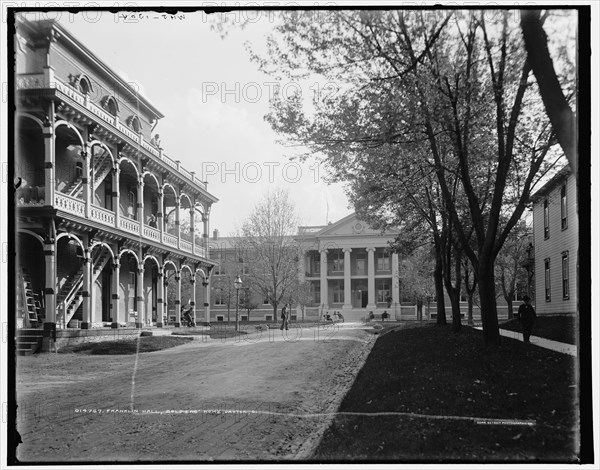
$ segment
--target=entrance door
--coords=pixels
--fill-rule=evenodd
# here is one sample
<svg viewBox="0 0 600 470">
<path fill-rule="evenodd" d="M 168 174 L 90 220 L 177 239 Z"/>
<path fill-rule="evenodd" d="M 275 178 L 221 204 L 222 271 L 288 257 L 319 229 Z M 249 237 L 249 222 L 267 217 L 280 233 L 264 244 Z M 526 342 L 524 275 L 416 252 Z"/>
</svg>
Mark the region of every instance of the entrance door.
<svg viewBox="0 0 600 470">
<path fill-rule="evenodd" d="M 362 308 L 366 308 L 368 303 L 368 292 L 365 290 L 361 290 L 361 304 Z"/>
</svg>

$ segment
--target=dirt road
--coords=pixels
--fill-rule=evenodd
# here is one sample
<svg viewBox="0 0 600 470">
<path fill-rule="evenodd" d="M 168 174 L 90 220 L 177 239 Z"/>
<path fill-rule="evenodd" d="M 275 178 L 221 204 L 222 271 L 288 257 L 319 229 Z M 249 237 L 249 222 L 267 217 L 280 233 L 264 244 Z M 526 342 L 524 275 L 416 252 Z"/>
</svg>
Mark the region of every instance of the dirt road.
<svg viewBox="0 0 600 470">
<path fill-rule="evenodd" d="M 24 443 L 19 445 L 17 455 L 22 462 L 65 462 L 120 461 L 195 462 L 211 460 L 295 460 L 308 458 L 368 354 L 376 337 L 358 325 L 346 325 L 338 330 L 318 331 L 305 327 L 300 333 L 291 329 L 287 342 L 278 331 L 240 340 L 214 340 L 198 339 L 185 345 L 163 351 L 127 356 L 96 356 L 69 354 L 45 354 L 17 358 L 17 428 Z"/>
</svg>

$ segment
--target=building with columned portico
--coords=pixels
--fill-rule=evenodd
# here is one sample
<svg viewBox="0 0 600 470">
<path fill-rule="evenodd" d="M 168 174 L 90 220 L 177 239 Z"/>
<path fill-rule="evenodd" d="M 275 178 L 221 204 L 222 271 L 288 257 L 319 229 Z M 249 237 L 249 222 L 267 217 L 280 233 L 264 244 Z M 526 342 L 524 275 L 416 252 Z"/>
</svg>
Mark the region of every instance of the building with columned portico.
<svg viewBox="0 0 600 470">
<path fill-rule="evenodd" d="M 16 317 L 18 327 L 41 327 L 44 323 L 64 328 L 88 328 L 112 325 L 163 325 L 169 311 L 175 312 L 175 322 L 179 323 L 182 304 L 190 304 L 198 321 L 209 320 L 208 278 L 215 263 L 210 260 L 208 249 L 209 216 L 216 197 L 209 193 L 207 185 L 177 160 L 166 155 L 154 130 L 163 114 L 58 23 L 52 20 L 32 22 L 20 17 L 16 22 L 15 148 L 12 156 L 15 178 L 16 282 L 17 286 Z M 174 305 L 167 305 L 167 286 L 175 286 Z M 181 299 L 182 283 L 191 283 L 189 298 Z"/>
<path fill-rule="evenodd" d="M 369 311 L 379 314 L 386 310 L 392 315 L 400 316 L 401 312 L 398 273 L 399 263 L 397 254 L 390 252 L 388 242 L 393 240 L 398 233 L 393 231 L 381 232 L 371 228 L 353 213 L 334 223 L 322 226 L 299 226 L 297 240 L 301 254 L 299 271 L 301 280 L 309 283 L 312 301 L 307 310 L 314 312 L 340 311 L 346 319 L 356 320 L 364 318 Z"/>
<path fill-rule="evenodd" d="M 336 311 L 341 312 L 348 321 L 364 320 L 370 310 L 379 317 L 386 310 L 391 317 L 411 319 L 415 317 L 415 309 L 411 306 L 402 310 L 398 274 L 398 255 L 389 250 L 388 242 L 392 241 L 398 233 L 390 231 L 382 233 L 371 228 L 353 213 L 334 223 L 320 226 L 300 226 L 295 237 L 299 283 L 308 285 L 310 292 L 309 301 L 301 305 L 297 301 L 292 304 L 291 320 L 317 320 L 328 311 L 332 314 Z M 235 248 L 239 241 L 230 237 L 219 237 L 216 229 L 211 240 L 211 257 L 219 266 L 213 273 L 211 284 L 211 320 L 216 322 L 231 321 L 235 314 L 236 302 L 240 302 L 240 316 L 243 321 L 277 321 L 270 303 L 246 287 L 239 294 L 241 299 L 236 299 L 232 290 L 232 279 L 238 275 L 245 280 L 248 273 L 246 254 Z M 245 309 L 244 305 L 251 305 L 252 309 Z M 227 268 L 235 272 L 226 272 Z"/>
</svg>

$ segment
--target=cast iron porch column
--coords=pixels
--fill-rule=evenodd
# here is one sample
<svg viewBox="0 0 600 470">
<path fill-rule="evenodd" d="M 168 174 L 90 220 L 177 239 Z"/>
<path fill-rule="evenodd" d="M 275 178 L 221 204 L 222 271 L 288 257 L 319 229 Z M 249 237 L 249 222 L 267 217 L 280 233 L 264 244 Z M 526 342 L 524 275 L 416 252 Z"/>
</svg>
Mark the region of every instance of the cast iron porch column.
<svg viewBox="0 0 600 470">
<path fill-rule="evenodd" d="M 146 325 L 146 317 L 147 313 L 144 308 L 143 287 L 144 272 L 143 263 L 140 267 L 139 265 L 137 271 L 136 296 L 137 322 L 136 327 L 140 328 Z"/>
<path fill-rule="evenodd" d="M 84 250 L 83 269 L 83 285 L 82 294 L 83 312 L 81 329 L 88 329 L 91 321 L 91 299 L 90 295 L 92 287 L 92 266 L 91 251 L 88 246 L 88 236 L 84 235 L 84 245 L 87 248 Z"/>
<path fill-rule="evenodd" d="M 177 282 L 177 293 L 175 303 L 176 322 L 175 327 L 181 327 L 181 270 L 178 271 L 176 271 L 175 278 Z"/>
<path fill-rule="evenodd" d="M 120 281 L 120 268 L 119 259 L 117 258 L 114 263 L 113 268 L 111 304 L 111 311 L 112 327 L 116 329 L 119 325 L 120 315 L 119 295 Z"/>
</svg>

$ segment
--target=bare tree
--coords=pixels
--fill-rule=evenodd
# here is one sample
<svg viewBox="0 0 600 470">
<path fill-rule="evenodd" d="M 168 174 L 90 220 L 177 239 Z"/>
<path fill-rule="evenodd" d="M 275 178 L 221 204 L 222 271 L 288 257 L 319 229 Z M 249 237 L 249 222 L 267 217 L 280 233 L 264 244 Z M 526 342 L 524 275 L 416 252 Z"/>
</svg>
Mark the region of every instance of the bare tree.
<svg viewBox="0 0 600 470">
<path fill-rule="evenodd" d="M 296 233 L 298 225 L 298 218 L 295 207 L 286 190 L 276 189 L 267 193 L 255 207 L 250 215 L 244 222 L 237 234 L 239 240 L 237 248 L 243 256 L 248 269 L 247 281 L 251 289 L 267 300 L 273 306 L 274 318 L 277 318 L 277 310 L 279 305 L 288 301 L 298 282 L 298 257 L 296 244 L 293 238 Z"/>
</svg>

